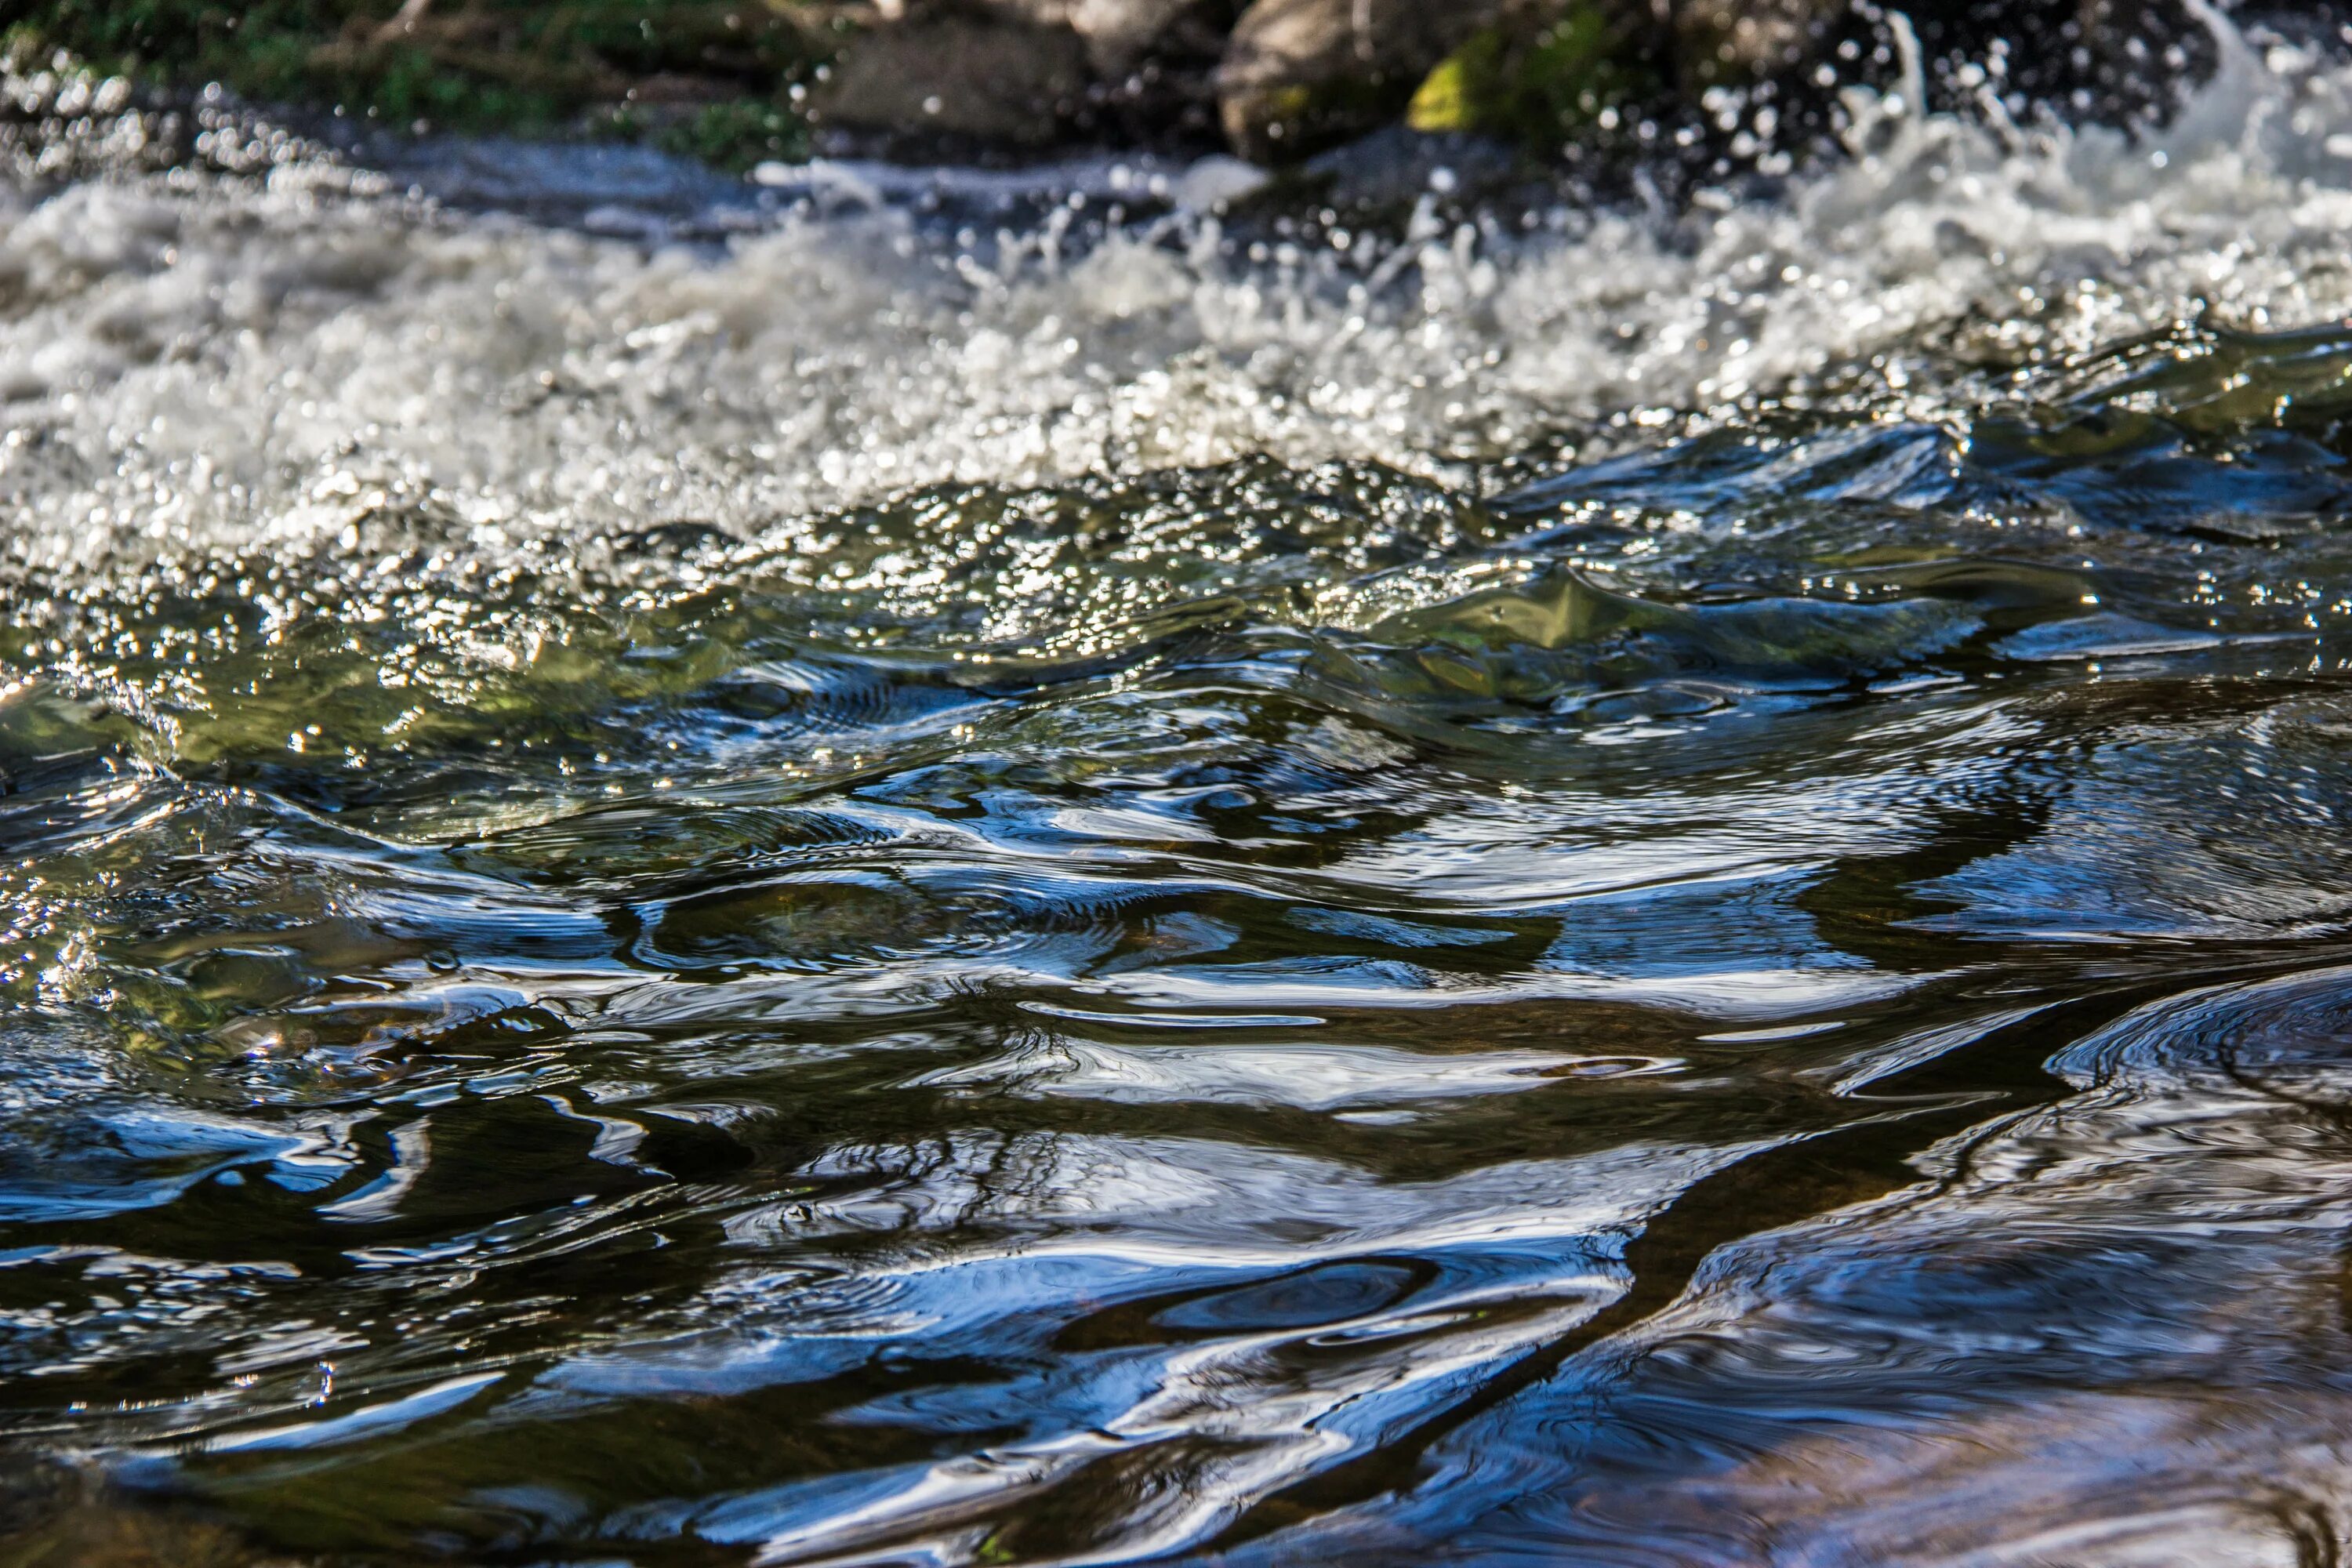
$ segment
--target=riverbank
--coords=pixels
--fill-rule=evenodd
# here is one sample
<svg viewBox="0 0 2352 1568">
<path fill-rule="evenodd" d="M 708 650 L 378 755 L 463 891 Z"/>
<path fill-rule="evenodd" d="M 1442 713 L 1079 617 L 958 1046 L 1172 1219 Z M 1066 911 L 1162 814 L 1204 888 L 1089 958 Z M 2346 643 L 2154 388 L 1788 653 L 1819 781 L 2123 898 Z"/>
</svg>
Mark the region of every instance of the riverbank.
<svg viewBox="0 0 2352 1568">
<path fill-rule="evenodd" d="M 164 102 L 185 102 L 207 88 L 380 132 L 511 134 L 645 143 L 732 171 L 823 155 L 1004 164 L 1086 148 L 1188 157 L 1225 151 L 1277 168 L 1382 130 L 1480 136 L 1543 165 L 1670 151 L 1719 163 L 1765 162 L 1840 126 L 1847 90 L 1917 74 L 1929 100 L 2024 119 L 2046 104 L 2074 118 L 2156 118 L 2211 66 L 2213 45 L 2194 0 L 2071 0 L 2065 5 L 1923 0 L 1897 14 L 1864 0 L 1482 0 L 1440 7 L 1397 0 L 276 0 L 234 10 L 200 0 L 150 0 L 137 6 L 51 0 L 24 7 L 5 43 L 20 73 L 77 68 Z M 0 112 L 20 120 L 58 112 L 58 100 L 25 95 Z M 2292 25 L 2316 37 L 2337 25 L 2306 5 Z"/>
</svg>

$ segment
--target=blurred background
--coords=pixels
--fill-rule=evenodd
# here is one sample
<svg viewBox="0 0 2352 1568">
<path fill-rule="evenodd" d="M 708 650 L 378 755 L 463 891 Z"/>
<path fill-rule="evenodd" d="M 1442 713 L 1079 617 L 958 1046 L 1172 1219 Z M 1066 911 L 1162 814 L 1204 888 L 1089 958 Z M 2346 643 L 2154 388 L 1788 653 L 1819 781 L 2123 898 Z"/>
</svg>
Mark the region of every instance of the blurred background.
<svg viewBox="0 0 2352 1568">
<path fill-rule="evenodd" d="M 825 154 L 985 162 L 1027 160 L 1064 148 L 1108 146 L 1195 155 L 1222 148 L 1265 164 L 1293 163 L 1371 132 L 1479 136 L 1549 161 L 1616 151 L 1693 153 L 1710 163 L 1766 158 L 1793 132 L 1836 122 L 1842 91 L 1895 81 L 1913 69 L 1937 107 L 1989 103 L 1999 112 L 2127 120 L 2163 112 L 2179 81 L 2210 68 L 2215 48 L 2203 0 L 1925 0 L 1899 9 L 1858 0 L 274 0 L 241 6 L 194 0 L 16 0 L 0 9 L 17 75 L 79 68 L 164 96 L 218 89 L 376 129 L 579 136 L 646 142 L 736 170 Z M 2264 19 L 2319 41 L 2341 26 L 2332 6 L 2300 4 Z M 55 115 L 56 100 L 19 89 L 10 110 L 18 120 Z"/>
</svg>

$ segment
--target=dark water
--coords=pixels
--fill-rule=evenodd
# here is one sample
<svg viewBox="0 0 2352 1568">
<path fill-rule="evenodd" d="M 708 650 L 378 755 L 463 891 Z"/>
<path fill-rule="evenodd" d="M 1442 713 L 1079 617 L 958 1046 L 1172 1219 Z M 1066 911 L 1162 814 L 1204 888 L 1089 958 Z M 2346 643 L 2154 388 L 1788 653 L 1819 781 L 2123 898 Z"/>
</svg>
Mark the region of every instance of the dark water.
<svg viewBox="0 0 2352 1568">
<path fill-rule="evenodd" d="M 1784 413 L 1625 449 L 1485 501 L 1373 467 L 1238 466 L 1039 490 L 944 489 L 824 519 L 812 545 L 773 553 L 679 528 L 488 572 L 415 517 L 352 545 L 178 561 L 106 591 L 19 580 L 5 603 L 6 1127 L 0 1152 L 5 1420 L 18 1455 L 79 1456 L 152 1531 L 229 1531 L 268 1552 L 519 1563 L 1474 1560 L 1675 1563 L 2334 1561 L 2352 1417 L 2346 1287 L 2352 694 L 2342 671 L 2350 334 L 2185 331 L 1991 390 L 1952 424 Z"/>
<path fill-rule="evenodd" d="M 2352 217 L 2352 79 L 2225 38 L 2223 79 L 2159 148 L 2090 137 L 2033 151 L 1933 123 L 1843 173 L 1653 237 L 1613 218 L 1515 250 L 1474 224 L 1289 258 L 1193 228 L 1081 258 L 824 214 L 720 254 L 394 207 L 361 190 L 116 181 L 8 197 L 0 267 L 0 1563 L 646 1564 L 1450 1562 L 1685 1565 L 2333 1563 L 2352 1538 L 2352 342 L 2340 234 Z"/>
</svg>

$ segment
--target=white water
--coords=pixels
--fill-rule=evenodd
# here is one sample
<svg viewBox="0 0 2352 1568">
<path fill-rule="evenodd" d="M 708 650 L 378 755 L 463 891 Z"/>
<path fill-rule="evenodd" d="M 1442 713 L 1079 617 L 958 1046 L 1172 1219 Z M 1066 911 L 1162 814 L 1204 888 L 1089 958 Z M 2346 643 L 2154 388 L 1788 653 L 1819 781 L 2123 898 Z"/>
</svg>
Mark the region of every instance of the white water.
<svg viewBox="0 0 2352 1568">
<path fill-rule="evenodd" d="M 795 515 L 941 480 L 1025 483 L 1083 472 L 1213 463 L 1257 450 L 1297 462 L 1345 456 L 1436 472 L 1613 411 L 1704 409 L 1855 369 L 1876 387 L 1909 385 L 1914 349 L 1958 335 L 2012 356 L 2024 345 L 2086 346 L 2200 313 L 2257 329 L 2316 322 L 2352 311 L 2352 68 L 2227 35 L 2222 69 L 2163 133 L 2136 143 L 2107 131 L 2015 132 L 1856 100 L 1866 155 L 1793 181 L 1784 200 L 1701 202 L 1683 218 L 1557 211 L 1534 223 L 1447 224 L 1424 202 L 1409 242 L 1244 253 L 1212 219 L 1169 218 L 1079 248 L 1060 222 L 1018 236 L 953 237 L 892 207 L 845 203 L 753 222 L 726 243 L 667 246 L 436 207 L 362 172 L 296 159 L 264 179 L 127 174 L 0 196 L 0 492 L 11 555 L 51 567 L 88 562 L 141 541 L 258 542 L 337 532 L 371 511 L 420 505 L 475 526 L 479 548 L 541 530 L 567 535 L 688 519 L 750 534 Z"/>
</svg>

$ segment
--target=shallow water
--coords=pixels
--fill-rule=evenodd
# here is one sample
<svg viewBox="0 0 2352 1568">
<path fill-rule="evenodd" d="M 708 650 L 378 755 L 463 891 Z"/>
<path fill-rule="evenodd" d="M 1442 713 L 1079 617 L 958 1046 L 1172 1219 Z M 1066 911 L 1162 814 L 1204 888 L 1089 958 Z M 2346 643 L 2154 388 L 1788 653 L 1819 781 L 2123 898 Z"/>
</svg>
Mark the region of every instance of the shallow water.
<svg viewBox="0 0 2352 1568">
<path fill-rule="evenodd" d="M 22 1540 L 146 1543 L 167 1559 L 604 1563 L 1484 1561 L 1668 1563 L 2333 1563 L 2352 1529 L 2352 72 L 2232 35 L 2221 76 L 2162 133 L 2007 132 L 1873 109 L 1854 161 L 1685 214 L 1473 218 L 1424 201 L 1402 242 L 1162 211 L 1130 173 L 1082 170 L 1087 205 L 976 180 L 909 200 L 837 170 L 794 195 L 499 214 L 476 153 L 385 174 L 299 155 L 268 176 L 120 172 L 11 194 L 0 238 L 0 1411 L 11 1456 L 0 1520 Z"/>
</svg>

